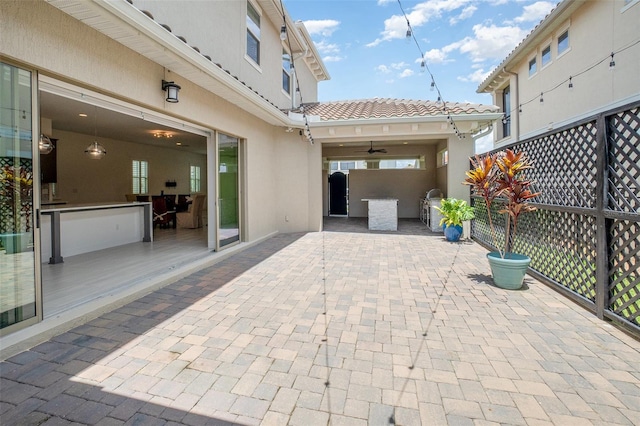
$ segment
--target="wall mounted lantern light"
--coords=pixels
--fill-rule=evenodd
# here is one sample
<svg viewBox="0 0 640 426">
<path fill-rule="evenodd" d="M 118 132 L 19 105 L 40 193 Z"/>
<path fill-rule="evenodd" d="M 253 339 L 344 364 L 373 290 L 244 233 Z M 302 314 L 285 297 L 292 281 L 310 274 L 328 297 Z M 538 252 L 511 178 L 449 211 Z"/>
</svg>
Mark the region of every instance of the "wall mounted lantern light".
<svg viewBox="0 0 640 426">
<path fill-rule="evenodd" d="M 172 81 L 168 81 L 162 80 L 162 90 L 167 92 L 166 101 L 172 103 L 179 103 L 178 97 L 178 93 L 181 88 L 180 86 L 176 84 Z"/>
<path fill-rule="evenodd" d="M 38 147 L 39 145 L 39 152 L 42 154 L 50 154 L 53 150 L 55 148 L 50 138 L 43 134 L 41 134 L 40 137 Z"/>
</svg>

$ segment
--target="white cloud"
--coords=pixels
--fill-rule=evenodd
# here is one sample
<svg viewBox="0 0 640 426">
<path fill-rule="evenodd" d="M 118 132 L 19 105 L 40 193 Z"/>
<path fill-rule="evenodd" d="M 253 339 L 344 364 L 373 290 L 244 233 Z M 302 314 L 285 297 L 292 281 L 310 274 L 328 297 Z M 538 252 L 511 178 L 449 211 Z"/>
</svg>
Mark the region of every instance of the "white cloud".
<svg viewBox="0 0 640 426">
<path fill-rule="evenodd" d="M 309 20 L 303 22 L 310 35 L 320 35 L 324 37 L 328 37 L 332 35 L 334 31 L 336 31 L 340 25 L 340 21 L 332 20 Z"/>
<path fill-rule="evenodd" d="M 516 26 L 505 26 L 499 27 L 493 24 L 488 26 L 482 24 L 478 24 L 473 27 L 474 36 L 465 38 L 442 48 L 445 52 L 453 50 L 458 50 L 462 53 L 470 56 L 473 62 L 482 62 L 486 60 L 500 60 L 507 56 L 520 42 L 525 36 L 526 32 L 522 29 Z"/>
<path fill-rule="evenodd" d="M 470 9 L 465 13 L 473 13 L 475 10 L 472 4 L 475 0 L 428 0 L 416 5 L 406 16 L 402 15 L 394 15 L 384 21 L 384 29 L 381 33 L 380 37 L 365 46 L 372 47 L 376 46 L 382 42 L 397 39 L 401 39 L 406 37 L 407 28 L 407 19 L 413 29 L 425 25 L 428 21 L 439 19 L 444 12 L 451 12 L 462 8 L 464 12 L 460 13 L 465 15 L 464 8 Z"/>
<path fill-rule="evenodd" d="M 329 55 L 322 58 L 323 62 L 338 62 L 343 60 L 344 58 L 340 56 L 333 56 Z"/>
<path fill-rule="evenodd" d="M 539 22 L 555 7 L 555 3 L 550 2 L 546 1 L 539 1 L 530 5 L 524 6 L 522 14 L 514 19 L 513 22 L 517 23 L 532 22 Z"/>
<path fill-rule="evenodd" d="M 385 65 L 378 65 L 375 69 L 379 72 L 384 73 L 382 74 L 387 74 L 391 73 L 392 70 L 388 67 Z"/>
<path fill-rule="evenodd" d="M 338 53 L 340 52 L 340 49 L 338 45 L 334 43 L 329 43 L 324 40 L 318 42 L 314 42 L 316 48 L 319 52 L 323 54 Z"/>
<path fill-rule="evenodd" d="M 403 73 L 400 73 L 399 78 L 406 78 L 414 75 L 416 73 L 412 70 L 410 69 L 406 69 L 401 72 Z"/>
<path fill-rule="evenodd" d="M 454 25 L 460 21 L 467 19 L 473 16 L 473 15 L 477 9 L 477 7 L 473 5 L 468 5 L 470 6 L 465 7 L 459 15 L 450 19 L 449 21 L 450 25 Z"/>
<path fill-rule="evenodd" d="M 486 78 L 491 72 L 491 70 L 487 71 L 486 71 L 482 68 L 477 68 L 473 73 L 469 74 L 466 76 L 458 77 L 458 81 L 459 80 L 463 82 L 470 82 L 479 84 L 479 83 L 483 82 Z"/>
</svg>

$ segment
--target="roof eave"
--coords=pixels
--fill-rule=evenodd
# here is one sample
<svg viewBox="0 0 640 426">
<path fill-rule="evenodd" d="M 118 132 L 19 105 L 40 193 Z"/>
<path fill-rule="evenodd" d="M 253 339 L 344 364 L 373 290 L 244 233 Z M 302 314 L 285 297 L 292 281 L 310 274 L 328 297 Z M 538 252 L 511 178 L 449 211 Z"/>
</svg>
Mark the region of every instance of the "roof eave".
<svg viewBox="0 0 640 426">
<path fill-rule="evenodd" d="M 175 72 L 184 78 L 225 99 L 233 104 L 272 125 L 288 125 L 290 120 L 281 110 L 230 74 L 185 43 L 132 5 L 125 1 L 81 0 L 47 0 L 50 4 L 65 13 L 111 38 L 130 49 Z"/>
</svg>

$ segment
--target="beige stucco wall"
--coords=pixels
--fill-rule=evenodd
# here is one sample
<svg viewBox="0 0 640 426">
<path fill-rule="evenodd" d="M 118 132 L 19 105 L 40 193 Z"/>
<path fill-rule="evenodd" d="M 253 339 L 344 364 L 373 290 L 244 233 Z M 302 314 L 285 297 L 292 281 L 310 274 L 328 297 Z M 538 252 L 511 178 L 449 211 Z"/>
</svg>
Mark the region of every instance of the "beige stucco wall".
<svg viewBox="0 0 640 426">
<path fill-rule="evenodd" d="M 125 102 L 147 108 L 246 140 L 244 148 L 244 174 L 241 180 L 241 187 L 244 212 L 243 235 L 250 241 L 280 231 L 305 231 L 316 228 L 321 214 L 321 198 L 320 169 L 313 171 L 318 177 L 312 176 L 308 167 L 314 155 L 320 163 L 318 148 L 310 147 L 308 143 L 288 141 L 282 149 L 278 148 L 281 132 L 219 97 L 131 51 L 98 32 L 89 28 L 42 1 L 3 1 L 0 19 L 3 35 L 0 39 L 0 53 L 22 67 L 32 67 L 47 75 L 118 98 Z M 289 170 L 276 167 L 278 155 L 289 152 L 291 146 L 304 159 L 300 166 L 303 179 L 286 179 Z M 179 104 L 166 103 L 160 85 L 162 78 L 174 80 L 182 86 Z M 289 198 L 279 194 L 295 194 L 301 192 L 300 181 L 305 181 L 306 199 L 302 204 L 295 197 Z M 108 198 L 119 197 L 129 190 L 119 185 Z M 286 225 L 281 221 L 281 211 L 288 211 L 294 220 Z M 216 197 L 209 196 L 210 208 Z M 308 212 L 317 206 L 318 213 Z M 213 162 L 209 159 L 210 173 L 212 169 Z M 314 223 L 310 226 L 310 218 L 315 218 Z"/>
<path fill-rule="evenodd" d="M 361 199 L 376 198 L 393 198 L 398 199 L 398 218 L 419 218 L 419 200 L 424 197 L 427 191 L 435 186 L 435 175 L 433 171 L 405 169 L 387 170 L 349 170 L 349 217 L 367 217 L 367 203 Z"/>
<path fill-rule="evenodd" d="M 640 97 L 640 45 L 636 44 L 615 55 L 615 70 L 609 67 L 610 53 L 631 45 L 637 41 L 640 18 L 640 2 L 626 9 L 624 0 L 587 1 L 568 18 L 555 23 L 552 33 L 542 41 L 530 47 L 530 54 L 515 65 L 509 65 L 509 70 L 518 73 L 519 101 L 522 106 L 522 112 L 518 113 L 518 103 L 515 99 L 516 76 L 511 76 L 509 82 L 512 88 L 512 136 L 498 142 L 505 144 L 516 140 L 515 130 L 519 119 L 521 140 L 569 123 L 577 118 L 582 118 L 612 106 L 629 102 Z M 567 28 L 569 32 L 569 50 L 558 56 L 557 51 L 557 39 Z M 541 50 L 551 44 L 552 62 L 541 69 Z M 538 71 L 532 76 L 528 76 L 528 61 L 535 56 L 537 60 Z M 500 104 L 501 91 L 495 94 L 494 103 Z M 494 134 L 498 140 L 502 135 L 497 125 Z M 569 89 L 567 81 L 572 75 L 573 89 Z M 542 91 L 544 102 L 538 101 Z"/>
<path fill-rule="evenodd" d="M 470 168 L 469 158 L 474 155 L 474 143 L 472 138 L 468 135 L 463 140 L 454 135 L 449 137 L 448 147 L 449 151 L 449 163 L 447 166 L 447 187 L 446 196 L 448 197 L 466 200 L 468 203 L 470 200 L 470 188 L 462 183 L 466 177 L 466 172 Z"/>
<path fill-rule="evenodd" d="M 98 161 L 86 159 L 84 151 L 94 137 L 73 132 L 53 131 L 53 137 L 58 139 L 57 146 L 57 172 L 56 197 L 70 203 L 125 202 L 125 193 L 131 193 L 131 160 L 147 160 L 149 164 L 149 194 L 158 195 L 163 191 L 167 194 L 189 194 L 189 171 L 191 165 L 200 166 L 203 173 L 201 185 L 202 192 L 206 192 L 206 156 L 172 149 L 157 148 L 151 149 L 146 145 L 100 138 L 100 143 L 107 148 L 108 155 Z M 176 180 L 176 188 L 165 188 L 166 180 Z"/>
<path fill-rule="evenodd" d="M 197 47 L 202 54 L 210 56 L 213 62 L 219 64 L 280 108 L 288 108 L 291 104 L 291 97 L 282 90 L 282 50 L 289 45 L 279 39 L 281 22 L 273 23 L 254 0 L 253 5 L 261 15 L 260 54 L 260 65 L 256 64 L 246 56 L 246 0 L 224 1 L 176 1 L 134 0 L 134 7 L 150 12 L 156 22 L 169 25 L 173 34 L 184 37 L 189 45 Z M 303 84 L 301 88 L 305 102 L 317 100 L 316 83 L 315 78 L 311 85 Z M 310 72 L 301 59 L 296 61 L 299 79 L 306 83 Z M 198 24 L 194 25 L 196 19 Z"/>
</svg>

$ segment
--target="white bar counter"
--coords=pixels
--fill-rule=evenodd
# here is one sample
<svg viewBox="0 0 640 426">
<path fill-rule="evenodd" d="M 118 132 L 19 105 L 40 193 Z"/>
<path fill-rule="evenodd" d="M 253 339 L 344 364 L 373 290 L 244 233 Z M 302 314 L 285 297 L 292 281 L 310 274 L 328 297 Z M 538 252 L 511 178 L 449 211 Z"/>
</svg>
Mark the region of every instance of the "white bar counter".
<svg viewBox="0 0 640 426">
<path fill-rule="evenodd" d="M 42 242 L 41 247 L 42 259 L 49 257 L 49 264 L 63 263 L 63 256 L 70 256 L 141 241 L 146 242 L 152 241 L 152 208 L 150 202 L 131 202 L 123 203 L 116 203 L 82 204 L 76 205 L 68 204 L 62 205 L 42 206 L 40 213 Z M 47 240 L 47 234 L 52 237 Z"/>
<path fill-rule="evenodd" d="M 397 211 L 398 199 L 386 198 L 382 198 L 380 199 L 362 199 L 363 202 L 368 202 L 368 230 L 397 231 L 398 217 Z"/>
</svg>

